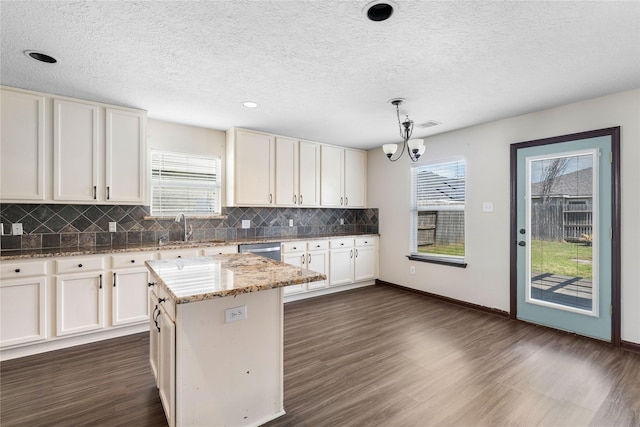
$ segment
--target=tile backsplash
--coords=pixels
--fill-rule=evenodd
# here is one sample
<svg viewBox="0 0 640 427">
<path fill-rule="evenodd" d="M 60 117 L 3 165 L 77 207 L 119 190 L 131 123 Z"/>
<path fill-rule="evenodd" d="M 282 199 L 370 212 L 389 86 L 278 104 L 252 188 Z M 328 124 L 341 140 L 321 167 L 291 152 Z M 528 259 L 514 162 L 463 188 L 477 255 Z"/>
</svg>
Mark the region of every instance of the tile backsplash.
<svg viewBox="0 0 640 427">
<path fill-rule="evenodd" d="M 4 226 L 5 233 L 10 232 L 12 223 L 23 223 L 23 235 L 1 235 L 0 249 L 34 249 L 63 247 L 68 248 L 94 246 L 149 244 L 157 243 L 161 237 L 173 241 L 181 240 L 183 236 L 182 225 L 169 218 L 149 218 L 150 212 L 148 206 L 99 205 L 15 204 L 0 204 L 0 221 Z M 221 218 L 187 218 L 188 224 L 193 227 L 193 235 L 189 240 L 237 240 L 266 237 L 311 237 L 329 234 L 368 233 L 378 233 L 378 209 L 282 208 L 247 208 L 231 207 L 222 209 Z M 116 232 L 109 232 L 109 222 L 117 222 Z M 250 229 L 241 228 L 243 220 L 250 220 Z M 288 226 L 291 218 L 295 226 Z"/>
</svg>

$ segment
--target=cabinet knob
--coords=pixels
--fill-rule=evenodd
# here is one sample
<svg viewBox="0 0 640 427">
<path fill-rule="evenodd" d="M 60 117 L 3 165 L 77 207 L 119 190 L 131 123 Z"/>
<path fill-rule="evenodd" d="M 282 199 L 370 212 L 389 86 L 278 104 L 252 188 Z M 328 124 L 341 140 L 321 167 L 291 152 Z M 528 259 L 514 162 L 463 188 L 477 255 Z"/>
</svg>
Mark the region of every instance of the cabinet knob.
<svg viewBox="0 0 640 427">
<path fill-rule="evenodd" d="M 132 258 L 131 263 L 135 263 L 135 260 L 133 259 Z"/>
<path fill-rule="evenodd" d="M 21 270 L 18 268 L 16 268 L 15 271 L 15 273 L 20 273 Z"/>
<path fill-rule="evenodd" d="M 164 298 L 159 298 L 158 301 L 158 303 L 162 303 L 166 301 L 166 299 Z"/>
<path fill-rule="evenodd" d="M 293 247 L 293 250 L 297 250 L 297 247 Z"/>
<path fill-rule="evenodd" d="M 78 267 L 81 268 L 83 267 L 83 264 L 78 264 Z"/>
<path fill-rule="evenodd" d="M 320 248 L 320 245 L 316 245 L 317 248 Z"/>
<path fill-rule="evenodd" d="M 156 285 L 156 283 L 150 282 L 148 283 L 148 287 L 151 287 Z"/>
<path fill-rule="evenodd" d="M 180 255 L 178 255 L 177 258 L 182 258 L 182 256 Z"/>
</svg>

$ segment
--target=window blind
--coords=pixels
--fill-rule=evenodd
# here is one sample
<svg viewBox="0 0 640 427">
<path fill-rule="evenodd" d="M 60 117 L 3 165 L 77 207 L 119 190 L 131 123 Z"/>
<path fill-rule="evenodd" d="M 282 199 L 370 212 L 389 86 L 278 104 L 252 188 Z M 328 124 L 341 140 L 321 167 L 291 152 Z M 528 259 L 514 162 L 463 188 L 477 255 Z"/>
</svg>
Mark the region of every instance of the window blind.
<svg viewBox="0 0 640 427">
<path fill-rule="evenodd" d="M 181 212 L 188 214 L 220 214 L 220 158 L 216 157 L 195 156 L 181 153 L 167 152 L 152 150 L 151 155 L 151 215 L 175 215 Z"/>
<path fill-rule="evenodd" d="M 414 209 L 419 211 L 426 210 L 463 210 L 465 202 L 465 164 L 464 160 L 450 162 L 418 167 L 414 169 L 414 184 L 415 192 Z"/>
</svg>

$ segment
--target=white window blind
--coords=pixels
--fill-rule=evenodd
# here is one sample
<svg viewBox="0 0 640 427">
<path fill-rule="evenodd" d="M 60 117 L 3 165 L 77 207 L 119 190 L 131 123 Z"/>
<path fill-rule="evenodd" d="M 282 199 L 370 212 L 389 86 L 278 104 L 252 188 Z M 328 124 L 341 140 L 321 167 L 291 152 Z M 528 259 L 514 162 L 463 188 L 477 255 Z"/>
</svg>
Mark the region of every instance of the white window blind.
<svg viewBox="0 0 640 427">
<path fill-rule="evenodd" d="M 464 160 L 452 161 L 417 167 L 413 169 L 413 200 L 412 219 L 411 254 L 425 257 L 442 257 L 463 259 L 464 255 L 464 220 L 465 198 L 465 183 L 466 173 Z"/>
<path fill-rule="evenodd" d="M 151 155 L 151 215 L 175 215 L 181 212 L 187 215 L 192 214 L 208 215 L 220 213 L 220 158 L 214 157 L 195 156 L 187 154 L 152 150 Z"/>
</svg>

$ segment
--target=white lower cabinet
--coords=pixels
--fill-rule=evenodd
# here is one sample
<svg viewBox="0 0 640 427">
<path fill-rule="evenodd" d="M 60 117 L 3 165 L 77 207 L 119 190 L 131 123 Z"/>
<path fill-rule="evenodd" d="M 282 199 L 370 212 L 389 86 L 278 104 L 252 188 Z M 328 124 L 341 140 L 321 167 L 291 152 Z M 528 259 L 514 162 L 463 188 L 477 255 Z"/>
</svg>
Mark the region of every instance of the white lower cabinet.
<svg viewBox="0 0 640 427">
<path fill-rule="evenodd" d="M 149 283 L 149 274 L 148 270 L 144 264 L 144 261 L 153 259 L 154 255 L 152 252 L 142 253 L 137 253 L 112 256 L 112 266 L 114 269 L 111 276 L 111 324 L 114 326 L 134 324 L 146 321 L 149 315 L 149 305 L 147 300 Z"/>
<path fill-rule="evenodd" d="M 14 279 L 3 279 L 0 283 L 0 347 L 5 347 L 15 345 L 42 341 L 47 339 L 47 278 L 42 276 Z"/>
<path fill-rule="evenodd" d="M 164 304 L 169 302 L 165 301 L 158 305 L 158 311 L 156 316 L 156 320 L 158 333 L 158 352 L 159 350 L 158 379 L 157 384 L 158 386 L 160 399 L 166 415 L 169 427 L 176 426 L 176 402 L 175 398 L 176 390 L 175 382 L 176 376 L 176 331 L 175 320 L 169 316 L 169 311 L 165 309 Z"/>
<path fill-rule="evenodd" d="M 105 325 L 104 316 L 104 275 L 102 271 L 82 273 L 70 275 L 64 275 L 56 277 L 56 335 L 60 336 L 103 329 Z"/>
<path fill-rule="evenodd" d="M 296 242 L 288 242 L 282 244 L 282 262 L 295 266 L 302 269 L 306 268 L 306 242 L 302 241 L 298 241 Z M 283 288 L 283 294 L 287 295 L 304 292 L 307 289 L 305 284 L 299 284 L 295 285 L 287 286 Z"/>
<path fill-rule="evenodd" d="M 354 271 L 354 282 L 356 282 L 375 279 L 376 274 L 376 267 L 377 261 L 376 256 L 377 252 L 376 239 L 367 237 L 367 238 L 355 238 Z"/>
<path fill-rule="evenodd" d="M 329 242 L 327 240 L 311 241 L 307 242 L 307 262 L 306 266 L 308 270 L 324 274 L 328 276 L 329 270 L 328 272 L 329 259 L 328 246 Z M 321 280 L 323 281 L 312 282 L 307 284 L 307 288 L 309 291 L 314 290 L 323 289 L 328 287 L 328 280 Z"/>
<path fill-rule="evenodd" d="M 330 279 L 329 286 L 335 286 L 350 284 L 354 282 L 354 241 L 352 238 L 348 239 L 334 239 L 330 240 Z"/>
<path fill-rule="evenodd" d="M 150 367 L 156 383 L 158 387 L 159 351 L 159 332 L 157 329 L 156 317 L 159 309 L 158 304 L 158 297 L 154 289 L 156 285 L 151 284 L 148 300 L 150 309 L 149 320 L 149 330 L 150 334 L 149 347 L 149 355 Z"/>
</svg>

